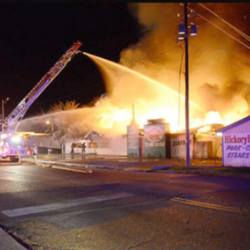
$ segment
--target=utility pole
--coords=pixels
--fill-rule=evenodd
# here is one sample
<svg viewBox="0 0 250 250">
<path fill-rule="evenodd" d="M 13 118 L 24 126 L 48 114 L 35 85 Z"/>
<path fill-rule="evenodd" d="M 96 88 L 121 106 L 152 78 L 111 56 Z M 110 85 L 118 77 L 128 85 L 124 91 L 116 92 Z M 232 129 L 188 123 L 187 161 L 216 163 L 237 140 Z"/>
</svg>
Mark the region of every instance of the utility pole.
<svg viewBox="0 0 250 250">
<path fill-rule="evenodd" d="M 185 46 L 185 119 L 186 141 L 186 166 L 189 167 L 190 165 L 190 142 L 189 123 L 189 66 L 188 45 L 188 39 L 189 33 L 192 37 L 197 35 L 197 28 L 195 24 L 193 22 L 189 28 L 188 24 L 188 4 L 186 1 L 184 4 L 184 25 L 183 23 L 179 25 L 178 37 L 178 41 L 184 40 Z M 192 9 L 190 14 L 195 14 Z M 190 33 L 189 31 L 190 28 Z"/>
<path fill-rule="evenodd" d="M 187 6 L 187 2 L 185 2 L 184 5 L 184 17 L 185 35 L 185 39 L 184 37 L 185 45 L 185 112 L 186 130 L 186 166 L 189 167 L 190 165 L 190 145 L 189 140 L 190 142 L 189 129 L 189 73 L 188 48 L 188 23 L 187 18 L 188 20 Z"/>
</svg>

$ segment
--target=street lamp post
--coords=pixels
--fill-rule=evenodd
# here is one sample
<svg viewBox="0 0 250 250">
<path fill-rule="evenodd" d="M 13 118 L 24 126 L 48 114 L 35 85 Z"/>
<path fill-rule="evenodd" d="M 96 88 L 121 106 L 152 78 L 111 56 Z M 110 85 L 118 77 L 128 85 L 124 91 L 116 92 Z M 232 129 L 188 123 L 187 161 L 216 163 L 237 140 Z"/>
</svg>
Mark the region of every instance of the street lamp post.
<svg viewBox="0 0 250 250">
<path fill-rule="evenodd" d="M 49 131 L 51 129 L 52 134 L 54 131 L 54 124 L 48 120 L 46 122 L 47 125 L 50 125 L 45 132 L 45 133 Z"/>
<path fill-rule="evenodd" d="M 2 131 L 4 131 L 5 121 L 5 115 L 4 108 L 4 104 L 7 103 L 8 99 L 9 101 L 9 97 L 5 98 L 7 99 L 2 99 Z"/>
</svg>

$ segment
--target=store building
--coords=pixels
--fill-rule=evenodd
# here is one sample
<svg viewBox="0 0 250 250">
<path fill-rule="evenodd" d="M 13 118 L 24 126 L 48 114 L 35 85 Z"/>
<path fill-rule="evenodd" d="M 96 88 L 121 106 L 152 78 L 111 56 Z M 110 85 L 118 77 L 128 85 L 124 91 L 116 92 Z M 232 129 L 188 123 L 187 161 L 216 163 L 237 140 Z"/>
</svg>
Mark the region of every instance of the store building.
<svg viewBox="0 0 250 250">
<path fill-rule="evenodd" d="M 223 158 L 223 166 L 242 167 L 250 167 L 250 116 L 248 116 L 236 122 L 217 130 L 216 132 L 218 133 L 222 133 L 222 138 Z"/>
<path fill-rule="evenodd" d="M 223 126 L 220 124 L 210 124 L 208 125 L 203 125 L 199 127 L 195 128 L 191 128 L 189 131 L 189 139 L 190 159 L 222 159 L 222 149 L 221 136 L 216 135 L 215 130 Z M 171 158 L 182 159 L 186 159 L 186 135 L 185 131 L 178 133 L 171 133 L 170 145 L 171 153 Z"/>
</svg>

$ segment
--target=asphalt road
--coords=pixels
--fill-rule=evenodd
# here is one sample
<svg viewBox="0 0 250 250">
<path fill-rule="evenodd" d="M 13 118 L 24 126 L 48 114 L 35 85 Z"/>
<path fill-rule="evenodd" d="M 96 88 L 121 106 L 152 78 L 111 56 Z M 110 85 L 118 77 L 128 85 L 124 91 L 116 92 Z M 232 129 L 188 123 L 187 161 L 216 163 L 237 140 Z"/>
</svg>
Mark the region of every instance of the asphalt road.
<svg viewBox="0 0 250 250">
<path fill-rule="evenodd" d="M 168 172 L 148 172 L 95 169 L 90 173 L 69 165 L 66 170 L 50 167 L 42 167 L 35 164 L 22 162 L 22 164 L 0 163 L 0 225 L 28 249 L 51 249 L 55 250 L 84 249 L 90 250 L 95 249 L 107 250 L 128 249 L 164 249 L 200 249 L 233 249 L 249 249 L 250 240 L 249 236 L 250 222 L 250 178 L 226 177 L 207 175 L 187 174 Z"/>
</svg>

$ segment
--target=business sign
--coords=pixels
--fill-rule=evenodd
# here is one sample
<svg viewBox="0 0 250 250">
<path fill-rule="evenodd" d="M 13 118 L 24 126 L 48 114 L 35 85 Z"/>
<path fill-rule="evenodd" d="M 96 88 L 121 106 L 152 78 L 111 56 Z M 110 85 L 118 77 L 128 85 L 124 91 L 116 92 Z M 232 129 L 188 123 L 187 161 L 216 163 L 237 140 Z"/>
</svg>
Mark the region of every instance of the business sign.
<svg viewBox="0 0 250 250">
<path fill-rule="evenodd" d="M 128 145 L 129 148 L 132 149 L 138 149 L 139 145 L 139 127 L 137 126 L 128 126 L 127 129 Z"/>
<path fill-rule="evenodd" d="M 171 157 L 174 158 L 180 158 L 185 159 L 186 157 L 186 134 L 180 134 L 178 135 L 173 135 L 171 139 L 170 138 L 170 143 Z M 193 158 L 193 136 L 191 133 L 189 136 L 190 153 L 190 157 Z"/>
<path fill-rule="evenodd" d="M 139 155 L 141 149 L 140 145 L 139 136 L 139 129 L 138 125 L 129 125 L 131 126 L 127 126 L 127 155 Z"/>
<path fill-rule="evenodd" d="M 233 166 L 240 167 L 249 166 L 250 168 L 250 133 L 234 133 L 232 134 L 224 134 L 223 137 L 223 153 L 224 165 L 227 166 Z"/>
<path fill-rule="evenodd" d="M 144 135 L 145 147 L 164 147 L 165 145 L 165 124 L 157 124 L 153 125 L 148 125 L 144 127 Z"/>
<path fill-rule="evenodd" d="M 144 154 L 146 157 L 150 156 L 158 158 L 165 158 L 170 156 L 169 149 L 169 143 L 166 142 L 167 137 L 166 136 L 166 124 L 164 123 L 159 123 L 155 124 L 150 124 L 144 125 Z"/>
</svg>

